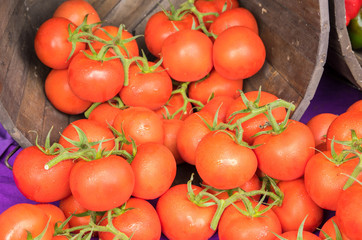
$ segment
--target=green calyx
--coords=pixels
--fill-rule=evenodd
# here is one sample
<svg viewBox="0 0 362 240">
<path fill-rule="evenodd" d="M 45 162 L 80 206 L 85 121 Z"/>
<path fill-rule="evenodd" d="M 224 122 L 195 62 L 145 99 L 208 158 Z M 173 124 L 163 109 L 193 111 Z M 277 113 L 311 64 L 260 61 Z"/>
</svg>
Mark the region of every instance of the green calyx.
<svg viewBox="0 0 362 240">
<path fill-rule="evenodd" d="M 362 48 L 362 7 L 359 11 L 359 12 L 356 17 L 351 20 L 347 28 L 352 47 L 352 49 L 357 50 Z"/>
</svg>

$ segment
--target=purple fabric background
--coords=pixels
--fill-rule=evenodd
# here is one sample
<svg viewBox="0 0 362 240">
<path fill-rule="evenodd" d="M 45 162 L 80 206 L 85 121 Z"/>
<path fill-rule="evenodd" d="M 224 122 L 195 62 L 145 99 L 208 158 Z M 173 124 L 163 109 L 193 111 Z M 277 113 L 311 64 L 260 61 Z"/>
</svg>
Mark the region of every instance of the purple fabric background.
<svg viewBox="0 0 362 240">
<path fill-rule="evenodd" d="M 355 101 L 362 99 L 362 92 L 356 89 L 345 80 L 342 79 L 332 71 L 327 69 L 323 75 L 314 97 L 310 105 L 302 117 L 300 121 L 304 123 L 308 121 L 314 116 L 320 113 L 327 113 L 341 114 Z M 5 166 L 4 161 L 6 157 L 17 145 L 17 144 L 0 124 L 0 213 L 1 213 L 11 206 L 18 203 L 34 203 L 23 196 L 16 187 L 13 179 L 12 172 Z M 15 158 L 20 150 L 19 150 L 10 158 L 9 163 L 12 165 Z M 325 219 L 327 219 L 334 214 L 332 212 L 326 212 Z M 218 240 L 217 234 L 215 234 L 210 240 Z M 160 239 L 167 240 L 164 236 Z M 151 203 L 155 204 L 156 200 Z"/>
</svg>

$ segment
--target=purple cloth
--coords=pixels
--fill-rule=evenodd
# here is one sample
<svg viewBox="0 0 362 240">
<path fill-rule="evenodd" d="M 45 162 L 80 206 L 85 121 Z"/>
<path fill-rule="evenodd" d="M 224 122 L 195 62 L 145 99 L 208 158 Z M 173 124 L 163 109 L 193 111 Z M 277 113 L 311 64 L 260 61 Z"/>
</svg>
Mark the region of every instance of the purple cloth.
<svg viewBox="0 0 362 240">
<path fill-rule="evenodd" d="M 300 120 L 301 122 L 306 123 L 314 116 L 320 113 L 327 113 L 341 114 L 355 101 L 362 99 L 362 93 L 348 84 L 346 80 L 342 80 L 331 71 L 326 71 L 323 75 L 314 97 L 312 100 L 310 105 Z M 23 196 L 16 187 L 11 171 L 5 165 L 4 161 L 10 152 L 16 148 L 17 144 L 0 124 L 0 203 L 0 213 L 1 213 L 11 206 L 18 203 L 34 203 Z M 12 165 L 16 156 L 21 149 L 20 149 L 9 159 L 9 163 Z M 326 210 L 325 221 L 335 213 Z M 210 240 L 218 240 L 217 233 Z M 161 240 L 167 240 L 167 238 L 162 235 Z M 155 204 L 156 200 L 151 202 Z"/>
</svg>

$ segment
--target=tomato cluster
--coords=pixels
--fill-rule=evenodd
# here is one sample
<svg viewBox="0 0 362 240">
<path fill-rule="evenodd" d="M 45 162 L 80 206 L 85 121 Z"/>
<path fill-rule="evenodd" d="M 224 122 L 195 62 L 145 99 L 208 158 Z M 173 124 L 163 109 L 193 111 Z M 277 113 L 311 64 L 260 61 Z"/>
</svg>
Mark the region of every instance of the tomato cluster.
<svg viewBox="0 0 362 240">
<path fill-rule="evenodd" d="M 252 76 L 260 70 L 265 60 L 265 47 L 259 35 L 258 25 L 252 13 L 233 0 L 188 0 L 177 9 L 157 12 L 147 22 L 144 35 L 147 49 L 155 60 L 149 60 L 144 53 L 140 55 L 135 36 L 126 31 L 124 26 L 103 26 L 95 9 L 84 0 L 68 0 L 61 4 L 52 17 L 41 25 L 35 37 L 36 56 L 51 70 L 45 81 L 46 95 L 55 108 L 67 114 L 84 114 L 84 118 L 71 122 L 62 132 L 57 142 L 51 144 L 48 138 L 44 145 L 36 145 L 23 149 L 16 157 L 13 167 L 14 180 L 22 195 L 40 204 L 17 204 L 0 214 L 0 239 L 90 239 L 93 235 L 103 239 L 159 239 L 163 233 L 168 239 L 209 239 L 217 232 L 219 239 L 325 239 L 327 235 L 335 239 L 361 239 L 362 151 L 362 113 L 361 102 L 357 102 L 341 115 L 320 114 L 305 124 L 289 118 L 295 106 L 262 89 L 243 93 L 243 80 Z M 194 184 L 192 174 L 188 183 L 175 184 L 177 168 L 181 163 L 191 165 L 202 182 Z M 325 210 L 335 211 L 335 217 L 326 223 L 318 237 L 314 232 L 322 223 Z M 49 204 L 60 201 L 58 205 Z"/>
</svg>

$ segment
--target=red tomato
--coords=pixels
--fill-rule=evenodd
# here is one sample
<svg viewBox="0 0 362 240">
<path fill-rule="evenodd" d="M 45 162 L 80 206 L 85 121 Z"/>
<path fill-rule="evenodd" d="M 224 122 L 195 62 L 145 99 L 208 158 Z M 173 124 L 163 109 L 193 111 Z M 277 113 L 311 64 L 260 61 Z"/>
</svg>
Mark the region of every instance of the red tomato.
<svg viewBox="0 0 362 240">
<path fill-rule="evenodd" d="M 201 81 L 193 82 L 189 85 L 188 93 L 190 98 L 197 100 L 205 104 L 207 103 L 211 95 L 214 94 L 215 97 L 220 96 L 229 96 L 235 98 L 240 96 L 239 90 L 242 90 L 243 86 L 243 79 L 237 80 L 230 80 L 223 77 L 214 70 L 212 70 L 208 76 L 208 77 Z"/>
<path fill-rule="evenodd" d="M 126 203 L 125 209 L 130 208 L 130 209 L 112 219 L 112 222 L 116 229 L 130 237 L 132 236 L 132 240 L 159 240 L 161 236 L 161 224 L 157 213 L 154 207 L 147 201 L 142 199 L 136 198 L 130 198 Z M 100 239 L 105 240 L 113 240 L 115 236 L 114 234 L 107 232 L 100 232 L 99 235 Z M 104 216 L 104 221 L 101 222 L 100 225 L 104 226 L 108 224 L 107 213 Z"/>
<path fill-rule="evenodd" d="M 13 166 L 13 176 L 17 187 L 24 196 L 31 200 L 39 202 L 50 202 L 57 201 L 70 195 L 69 180 L 69 175 L 74 164 L 72 160 L 66 160 L 57 164 L 48 170 L 44 168 L 45 164 L 57 155 L 48 155 L 39 150 L 38 146 L 29 146 L 31 147 L 24 148 L 15 158 Z"/>
<path fill-rule="evenodd" d="M 304 230 L 312 232 L 320 225 L 323 219 L 323 209 L 316 204 L 311 198 L 308 193 L 304 184 L 304 178 L 299 178 L 299 179 L 288 181 L 279 181 L 278 186 L 284 194 L 283 202 L 281 206 L 275 206 L 272 208 L 278 217 L 280 221 L 282 228 L 283 232 L 292 231 L 297 231 L 301 223 L 302 223 L 306 216 L 308 216 L 304 224 Z"/>
<path fill-rule="evenodd" d="M 104 102 L 112 98 L 117 95 L 123 86 L 124 80 L 124 76 L 123 65 L 119 59 L 115 59 L 104 61 L 93 60 L 87 57 L 83 52 L 76 54 L 69 65 L 68 71 L 69 77 L 69 84 L 72 90 L 79 98 L 93 102 Z M 91 54 L 90 50 L 86 50 L 85 53 Z M 105 55 L 110 58 L 111 54 L 108 53 Z"/>
<path fill-rule="evenodd" d="M 67 60 L 70 54 L 72 49 L 72 42 L 68 42 L 69 35 L 68 28 L 69 26 L 72 32 L 77 28 L 67 19 L 59 17 L 55 17 L 49 19 L 42 24 L 39 28 L 36 34 L 34 41 L 34 46 L 36 54 L 40 61 L 47 66 L 54 69 L 65 69 L 69 66 L 71 59 Z M 73 56 L 79 52 L 80 50 L 84 50 L 86 46 L 85 43 L 77 42 L 75 50 Z"/>
<path fill-rule="evenodd" d="M 171 151 L 167 147 L 162 144 L 158 143 L 150 143 L 152 142 L 142 144 L 137 148 L 137 152 L 131 164 L 135 177 L 135 184 L 132 195 L 139 198 L 146 199 L 155 199 L 159 197 L 169 189 L 175 178 L 176 174 L 176 162 Z"/>
<path fill-rule="evenodd" d="M 267 125 L 268 119 L 264 114 L 259 114 L 251 119 L 244 122 L 241 125 L 244 131 L 243 134 L 243 140 L 247 142 L 249 145 L 253 144 L 254 138 L 253 136 L 257 133 L 263 130 L 263 126 Z M 247 107 L 244 103 L 241 96 L 233 101 L 230 105 L 227 111 L 226 116 L 226 121 L 230 121 L 234 123 L 239 119 L 249 114 L 250 113 L 239 113 L 232 116 L 234 112 L 242 110 L 247 109 Z M 267 92 L 261 91 L 259 103 L 258 102 L 257 107 L 260 107 L 277 100 L 279 98 L 272 94 Z M 278 123 L 283 121 L 286 116 L 286 111 L 284 107 L 280 107 L 272 110 L 272 114 Z M 251 91 L 245 93 L 246 98 L 251 102 L 255 102 L 258 96 L 259 92 L 257 91 Z"/>
<path fill-rule="evenodd" d="M 348 188 L 341 194 L 337 204 L 336 213 L 336 217 L 339 224 L 341 230 L 349 239 L 354 240 L 362 240 L 362 200 L 361 202 L 362 194 L 362 185 L 356 182 L 352 186 Z"/>
<path fill-rule="evenodd" d="M 66 127 L 63 131 L 59 140 L 59 144 L 66 148 L 70 148 L 75 151 L 78 150 L 78 146 L 75 146 L 71 143 L 67 141 L 64 137 L 66 137 L 74 141 L 79 141 L 79 136 L 74 125 L 81 129 L 87 137 L 88 143 L 96 142 L 103 140 L 101 144 L 102 148 L 108 151 L 112 150 L 115 146 L 114 138 L 113 132 L 108 128 L 94 120 L 86 119 L 80 119 L 73 122 Z M 95 144 L 97 145 L 91 146 L 98 151 L 99 144 Z"/>
<path fill-rule="evenodd" d="M 255 138 L 254 145 L 261 145 L 253 150 L 258 158 L 258 166 L 261 171 L 273 178 L 280 180 L 293 180 L 302 177 L 304 173 L 305 167 L 308 161 L 314 154 L 315 150 L 314 151 L 315 144 L 313 135 L 308 127 L 303 123 L 293 120 L 289 120 L 287 127 L 283 132 L 277 135 L 269 134 L 264 134 Z"/>
<path fill-rule="evenodd" d="M 242 240 L 261 239 L 266 240 L 270 239 L 274 239 L 275 235 L 272 233 L 281 234 L 282 231 L 280 223 L 276 214 L 271 209 L 260 216 L 252 217 L 244 215 L 233 205 L 229 205 L 223 213 L 220 220 L 218 228 L 218 235 L 220 240 Z M 245 211 L 245 207 L 243 202 L 239 201 L 234 203 L 236 206 Z M 264 209 L 267 206 L 261 205 L 260 210 Z M 258 203 L 252 202 L 253 208 Z"/>
<path fill-rule="evenodd" d="M 218 189 L 230 189 L 238 187 L 250 180 L 255 174 L 257 167 L 257 160 L 253 151 L 246 147 L 238 144 L 226 133 L 222 131 L 212 131 L 203 137 L 196 148 L 195 159 L 195 166 L 201 178 L 211 186 Z"/>
<path fill-rule="evenodd" d="M 352 137 L 351 134 L 351 130 L 354 129 L 358 138 L 362 138 L 362 111 L 350 111 L 342 114 L 337 117 L 330 125 L 327 132 L 327 150 L 331 149 L 331 143 L 332 139 L 339 141 L 351 141 Z M 334 148 L 337 153 L 345 149 L 349 149 L 350 147 L 334 142 Z"/>
<path fill-rule="evenodd" d="M 289 240 L 299 240 L 299 238 L 297 238 L 298 232 L 299 231 L 289 231 L 279 235 L 282 237 Z M 304 237 L 301 239 L 306 240 L 320 240 L 321 238 L 312 233 L 307 231 L 303 231 L 302 236 Z M 278 240 L 280 239 L 276 237 L 272 240 Z"/>
<path fill-rule="evenodd" d="M 184 161 L 190 164 L 195 165 L 196 149 L 199 143 L 203 137 L 211 131 L 202 119 L 204 119 L 208 124 L 212 125 L 213 121 L 213 117 L 210 113 L 206 112 L 197 112 L 192 114 L 187 118 L 185 119 L 183 124 L 180 129 L 176 139 L 177 148 L 181 156 Z"/>
<path fill-rule="evenodd" d="M 55 236 L 51 239 L 54 240 L 67 240 L 69 239 L 65 236 L 59 235 L 57 236 Z"/>
<path fill-rule="evenodd" d="M 172 115 L 181 108 L 184 104 L 184 100 L 182 95 L 178 93 L 173 95 L 172 95 L 169 100 L 164 106 L 159 109 L 154 111 L 162 118 L 167 118 L 167 113 L 171 116 Z M 193 112 L 191 103 L 187 101 L 186 105 L 186 109 L 185 111 L 181 111 L 175 115 L 174 119 L 180 119 L 184 120 L 187 117 Z M 167 110 L 167 112 L 166 113 L 166 108 Z"/>
<path fill-rule="evenodd" d="M 88 15 L 87 20 L 87 24 L 91 24 L 100 22 L 101 21 L 99 16 L 97 12 L 93 7 L 91 4 L 84 0 L 67 0 L 58 6 L 53 15 L 53 17 L 63 17 L 68 19 L 78 26 L 83 22 L 85 16 Z"/>
<path fill-rule="evenodd" d="M 12 206 L 0 214 L 0 239 L 9 240 L 22 240 L 27 239 L 27 232 L 30 232 L 33 238 L 34 238 L 41 234 L 44 229 L 45 229 L 48 222 L 49 218 L 43 210 L 34 205 L 26 203 L 21 203 Z M 47 231 L 41 240 L 52 240 L 53 231 Z"/>
<path fill-rule="evenodd" d="M 113 124 L 115 129 L 121 133 L 124 132 L 126 138 L 130 143 L 132 138 L 137 145 L 143 144 L 148 142 L 163 143 L 164 130 L 163 129 L 163 122 L 155 112 L 147 108 L 141 107 L 130 107 L 120 112 L 116 117 Z M 127 151 L 132 152 L 132 144 L 126 144 L 123 146 Z"/>
<path fill-rule="evenodd" d="M 318 204 L 322 208 L 335 211 L 337 206 L 338 200 L 343 191 L 343 187 L 348 179 L 348 175 L 351 175 L 354 169 L 358 163 L 358 159 L 352 159 L 348 161 L 341 164 L 336 164 L 327 159 L 328 158 L 332 159 L 331 151 L 325 151 L 322 153 L 318 153 L 311 157 L 306 166 L 304 176 L 306 188 L 310 196 L 314 202 Z M 362 181 L 362 174 L 361 172 L 357 178 Z"/>
<path fill-rule="evenodd" d="M 257 22 L 253 14 L 247 9 L 239 7 L 240 8 L 234 8 L 226 11 L 220 14 L 210 26 L 209 31 L 217 35 L 218 35 L 225 30 L 233 26 L 243 26 L 249 28 L 257 34 L 259 34 Z"/>
<path fill-rule="evenodd" d="M 96 211 L 106 211 L 120 206 L 130 198 L 135 184 L 135 177 L 132 169 L 126 160 L 119 156 L 112 155 L 87 162 L 85 161 L 79 161 L 73 168 L 70 175 L 70 186 L 72 194 L 77 201 L 84 207 L 89 210 Z"/>
<path fill-rule="evenodd" d="M 208 37 L 203 33 L 196 30 L 184 29 L 178 31 L 166 38 L 162 46 L 161 54 L 163 58 L 163 65 L 171 77 L 175 80 L 182 82 L 191 82 L 199 80 L 206 76 L 213 68 L 212 53 L 213 44 L 209 37 Z"/>
<path fill-rule="evenodd" d="M 215 69 L 221 76 L 230 79 L 243 79 L 248 78 L 256 74 L 262 67 L 265 61 L 266 55 L 265 47 L 263 42 L 259 35 L 246 27 L 239 26 L 235 26 L 229 28 L 221 33 L 216 39 L 213 46 L 213 61 Z"/>
<path fill-rule="evenodd" d="M 130 66 L 129 71 L 129 84 L 121 89 L 119 95 L 125 105 L 131 106 L 144 107 L 154 110 L 158 109 L 167 103 L 167 102 L 171 96 L 172 90 L 172 81 L 170 77 L 162 66 L 160 66 L 155 69 L 151 71 L 144 71 L 135 63 Z M 153 62 L 148 62 L 150 68 L 156 64 Z"/>
<path fill-rule="evenodd" d="M 151 16 L 149 20 L 147 21 L 144 34 L 145 41 L 147 48 L 155 57 L 159 58 L 160 56 L 163 43 L 166 38 L 178 30 L 187 29 L 191 29 L 195 22 L 197 27 L 197 21 L 195 17 L 191 14 L 186 14 L 180 19 L 175 20 L 168 17 L 163 11 L 159 11 Z"/>
<path fill-rule="evenodd" d="M 194 3 L 195 6 L 199 12 L 204 13 L 218 13 L 218 9 L 215 3 L 215 1 L 207 0 L 195 0 Z M 217 17 L 218 16 L 212 15 L 207 15 L 203 17 L 204 25 L 205 23 L 206 28 L 209 28 L 211 24 Z"/>
<path fill-rule="evenodd" d="M 50 219 L 50 221 L 49 226 L 47 231 L 54 231 L 55 224 L 58 224 L 59 227 L 66 219 L 64 212 L 60 208 L 55 205 L 51 204 L 37 204 L 36 206 L 43 210 L 48 216 Z M 69 228 L 69 224 L 67 223 L 66 222 L 64 229 Z"/>
<path fill-rule="evenodd" d="M 337 116 L 337 115 L 329 113 L 322 113 L 317 115 L 310 119 L 307 123 L 307 125 L 311 130 L 314 136 L 317 149 L 323 151 L 327 150 L 326 141 L 326 135 L 329 127 L 332 122 Z"/>
<path fill-rule="evenodd" d="M 218 11 L 220 13 L 229 9 L 231 9 L 239 7 L 239 1 L 235 0 L 212 0 L 214 1 Z"/>
<path fill-rule="evenodd" d="M 227 122 L 227 111 L 232 103 L 234 102 L 234 98 L 233 98 L 229 96 L 219 96 L 210 100 L 200 111 L 200 112 L 204 111 L 208 112 L 213 116 L 215 116 L 217 111 L 218 111 L 218 119 L 222 122 Z"/>
<path fill-rule="evenodd" d="M 362 111 L 362 100 L 360 100 L 355 102 L 351 105 L 350 105 L 346 111 L 348 112 L 351 111 Z"/>
<path fill-rule="evenodd" d="M 211 221 L 216 211 L 216 204 L 208 207 L 200 207 L 189 200 L 187 186 L 186 184 L 179 184 L 181 185 L 176 185 L 171 188 L 163 195 L 159 199 L 157 203 L 156 208 L 158 214 L 161 222 L 163 234 L 169 239 L 179 240 L 183 239 L 204 240 L 208 239 L 216 232 L 210 228 Z M 192 188 L 195 194 L 199 193 L 203 189 L 193 185 Z"/>
<path fill-rule="evenodd" d="M 164 135 L 164 144 L 172 153 L 175 159 L 177 165 L 184 162 L 180 155 L 180 154 L 177 148 L 177 135 L 183 123 L 183 121 L 179 119 L 164 119 L 163 121 Z"/>
<path fill-rule="evenodd" d="M 68 79 L 68 73 L 67 69 L 60 70 L 52 69 L 48 75 L 45 81 L 45 92 L 47 97 L 54 107 L 58 110 L 64 113 L 72 115 L 83 113 L 92 103 L 88 101 L 81 99 L 73 93 L 69 86 Z"/>
<path fill-rule="evenodd" d="M 349 238 L 347 238 L 343 232 L 341 232 L 336 216 L 333 216 L 326 221 L 321 228 L 321 231 L 319 232 L 319 236 L 322 240 L 327 239 L 324 234 L 323 232 L 325 232 L 332 240 L 336 240 L 336 231 L 333 222 L 337 225 L 338 229 L 340 232 L 342 236 L 342 239 L 339 240 L 349 240 Z"/>
<path fill-rule="evenodd" d="M 123 56 L 127 58 L 131 58 L 137 56 L 139 56 L 139 48 L 137 43 L 135 39 L 129 42 L 125 43 L 124 42 L 124 46 L 127 50 L 127 53 L 124 48 L 119 45 L 119 42 L 133 37 L 133 35 L 126 30 L 124 29 L 123 28 L 121 36 L 121 40 L 119 40 L 115 41 L 115 44 L 119 46 L 118 47 Z M 103 30 L 104 30 L 113 37 L 113 39 L 117 36 L 119 29 L 119 27 L 112 26 L 108 25 L 109 26 L 102 26 L 101 30 L 100 28 L 96 29 L 93 33 L 95 36 L 100 38 L 106 41 L 110 41 L 112 38 L 107 35 Z M 91 43 L 92 47 L 97 50 L 101 49 L 105 44 L 102 43 L 98 41 L 95 41 Z M 109 50 L 116 55 L 113 49 Z"/>
<path fill-rule="evenodd" d="M 107 127 L 108 127 L 108 124 L 112 126 L 115 118 L 118 114 L 118 113 L 122 111 L 121 109 L 113 106 L 107 102 L 105 102 L 95 107 L 89 115 L 88 119 L 90 120 L 94 120 L 102 124 Z"/>
</svg>

